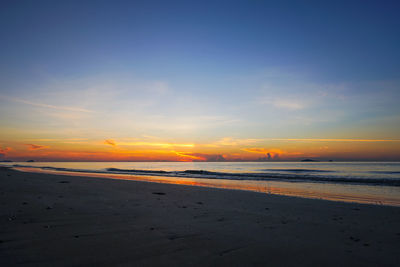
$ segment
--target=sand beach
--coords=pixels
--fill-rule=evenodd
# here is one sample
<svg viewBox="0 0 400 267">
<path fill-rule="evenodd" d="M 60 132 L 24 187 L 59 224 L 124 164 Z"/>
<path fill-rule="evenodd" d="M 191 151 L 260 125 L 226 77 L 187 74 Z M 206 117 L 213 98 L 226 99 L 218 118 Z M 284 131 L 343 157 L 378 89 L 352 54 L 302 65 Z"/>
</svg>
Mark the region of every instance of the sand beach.
<svg viewBox="0 0 400 267">
<path fill-rule="evenodd" d="M 30 266 L 218 266 L 398 266 L 400 259 L 398 251 L 400 244 L 400 208 L 396 207 L 358 204 L 298 198 L 242 191 L 156 183 L 20 172 L 3 167 L 0 172 L 0 266 L 25 265 Z"/>
</svg>

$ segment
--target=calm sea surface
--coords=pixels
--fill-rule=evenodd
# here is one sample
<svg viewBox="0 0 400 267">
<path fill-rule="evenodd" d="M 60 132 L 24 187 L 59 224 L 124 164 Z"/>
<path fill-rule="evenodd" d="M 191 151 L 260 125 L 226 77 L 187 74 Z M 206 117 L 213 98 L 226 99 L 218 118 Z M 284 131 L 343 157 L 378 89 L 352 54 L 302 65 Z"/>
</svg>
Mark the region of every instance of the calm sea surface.
<svg viewBox="0 0 400 267">
<path fill-rule="evenodd" d="M 119 179 L 181 184 L 255 191 L 273 194 L 278 194 L 311 198 L 318 198 L 330 200 L 400 206 L 400 162 L 266 162 L 31 162 L 14 162 L 12 163 L 0 163 L 4 166 L 12 166 L 18 170 L 27 171 L 58 173 L 63 174 L 114 178 Z"/>
</svg>

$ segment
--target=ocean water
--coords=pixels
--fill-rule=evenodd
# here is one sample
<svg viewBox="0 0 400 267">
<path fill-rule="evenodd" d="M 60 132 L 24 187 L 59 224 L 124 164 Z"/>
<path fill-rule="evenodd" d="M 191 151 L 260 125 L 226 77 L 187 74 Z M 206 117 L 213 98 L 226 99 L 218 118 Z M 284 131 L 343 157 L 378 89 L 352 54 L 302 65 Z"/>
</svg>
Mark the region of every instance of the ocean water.
<svg viewBox="0 0 400 267">
<path fill-rule="evenodd" d="M 22 171 L 48 172 L 72 175 L 80 175 L 155 182 L 181 184 L 254 191 L 272 194 L 276 194 L 341 201 L 400 206 L 400 162 L 28 162 L 14 162 L 12 163 L 0 163 L 5 166 L 11 166 Z"/>
</svg>

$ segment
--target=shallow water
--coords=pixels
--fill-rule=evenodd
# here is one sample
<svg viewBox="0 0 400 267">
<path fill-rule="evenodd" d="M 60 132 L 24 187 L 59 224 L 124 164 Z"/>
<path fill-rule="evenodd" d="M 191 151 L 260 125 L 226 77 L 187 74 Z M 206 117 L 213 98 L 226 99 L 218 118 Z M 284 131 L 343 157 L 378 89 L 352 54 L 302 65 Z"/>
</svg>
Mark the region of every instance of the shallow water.
<svg viewBox="0 0 400 267">
<path fill-rule="evenodd" d="M 176 177 L 203 178 L 216 179 L 239 180 L 260 180 L 293 181 L 358 184 L 384 185 L 393 186 L 400 186 L 400 162 L 342 162 L 280 162 L 276 163 L 270 162 L 39 162 L 29 163 L 23 162 L 21 163 L 7 163 L 8 165 L 22 167 L 34 167 L 52 170 L 68 171 L 102 172 L 107 173 L 122 174 L 127 173 L 131 174 L 155 176 L 158 175 Z"/>
<path fill-rule="evenodd" d="M 281 162 L 277 163 L 265 162 L 225 162 L 221 163 L 191 162 L 36 162 L 32 163 L 23 162 L 19 163 L 2 163 L 2 165 L 14 166 L 17 170 L 54 173 L 80 176 L 107 177 L 116 179 L 137 180 L 155 182 L 181 184 L 255 191 L 271 194 L 275 194 L 351 202 L 400 206 L 400 163 L 396 162 L 323 162 Z"/>
</svg>

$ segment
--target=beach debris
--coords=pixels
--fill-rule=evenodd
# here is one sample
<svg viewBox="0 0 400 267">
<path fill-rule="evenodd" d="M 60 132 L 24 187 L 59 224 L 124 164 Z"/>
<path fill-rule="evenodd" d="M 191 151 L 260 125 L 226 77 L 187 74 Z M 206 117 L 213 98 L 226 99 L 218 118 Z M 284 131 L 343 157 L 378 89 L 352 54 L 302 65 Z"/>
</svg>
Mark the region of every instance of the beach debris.
<svg viewBox="0 0 400 267">
<path fill-rule="evenodd" d="M 27 205 L 28 203 L 27 202 L 23 202 L 22 205 Z"/>
<path fill-rule="evenodd" d="M 198 203 L 196 204 L 203 205 L 203 202 L 199 201 L 200 202 L 196 202 Z"/>
<path fill-rule="evenodd" d="M 70 181 L 60 181 L 57 183 L 70 183 Z"/>
<path fill-rule="evenodd" d="M 49 210 L 53 208 L 49 206 L 48 206 L 47 205 L 46 210 Z"/>
<path fill-rule="evenodd" d="M 160 195 L 166 195 L 166 193 L 160 192 L 154 192 L 151 194 Z"/>
</svg>

